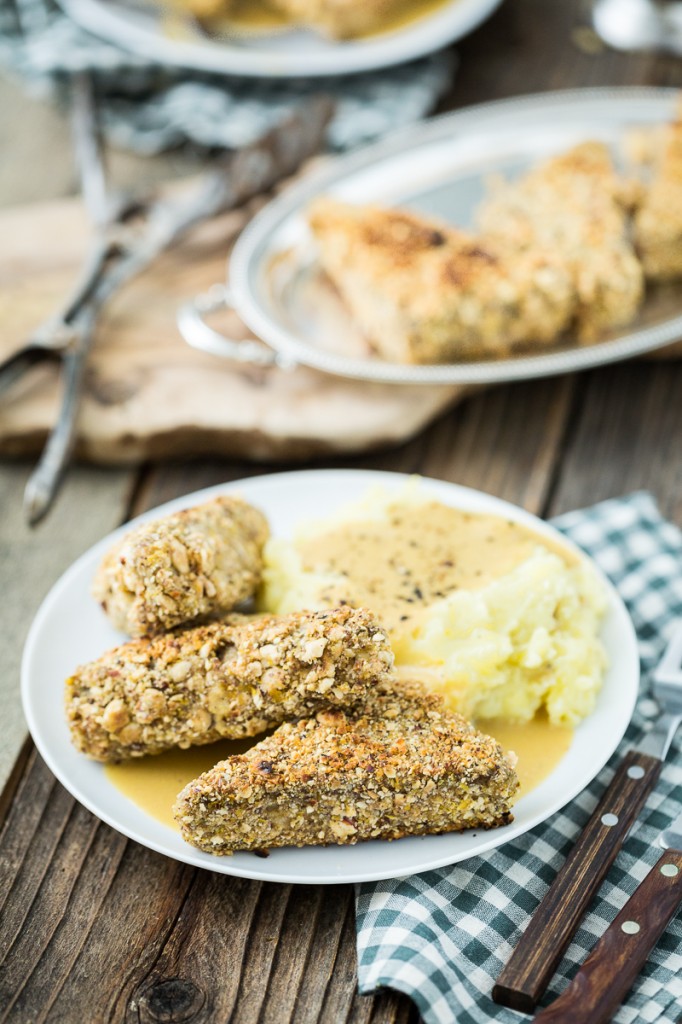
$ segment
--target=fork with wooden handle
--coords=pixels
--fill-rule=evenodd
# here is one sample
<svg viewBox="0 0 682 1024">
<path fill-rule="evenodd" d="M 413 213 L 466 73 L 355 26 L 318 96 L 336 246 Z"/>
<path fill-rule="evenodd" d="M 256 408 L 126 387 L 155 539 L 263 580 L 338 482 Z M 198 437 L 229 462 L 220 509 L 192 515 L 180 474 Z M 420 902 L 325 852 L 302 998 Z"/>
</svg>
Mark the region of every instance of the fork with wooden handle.
<svg viewBox="0 0 682 1024">
<path fill-rule="evenodd" d="M 569 985 L 555 1001 L 533 1019 L 539 1024 L 575 1024 L 577 1007 L 581 1024 L 607 1024 L 631 988 L 655 945 L 682 902 L 682 813 L 660 839 L 661 845 L 668 847 L 605 932 Z"/>
<path fill-rule="evenodd" d="M 495 1002 L 522 1012 L 532 1013 L 543 994 L 563 955 L 659 776 L 661 768 L 682 718 L 682 629 L 678 629 L 654 675 L 653 694 L 662 709 L 651 730 L 637 747 L 626 754 L 601 800 L 536 911 L 510 959 L 497 980 L 492 995 Z"/>
</svg>

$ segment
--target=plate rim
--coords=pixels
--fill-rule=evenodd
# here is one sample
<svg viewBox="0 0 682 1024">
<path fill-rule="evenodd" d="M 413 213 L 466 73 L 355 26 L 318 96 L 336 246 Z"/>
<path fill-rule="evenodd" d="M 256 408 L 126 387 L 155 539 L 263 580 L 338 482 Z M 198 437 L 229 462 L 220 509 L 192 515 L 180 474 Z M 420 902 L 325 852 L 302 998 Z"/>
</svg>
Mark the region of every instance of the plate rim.
<svg viewBox="0 0 682 1024">
<path fill-rule="evenodd" d="M 226 281 L 231 304 L 253 333 L 292 362 L 327 373 L 371 383 L 411 385 L 468 385 L 501 383 L 552 376 L 616 362 L 666 346 L 682 337 L 682 314 L 654 326 L 622 331 L 616 338 L 591 345 L 496 360 L 428 365 L 415 365 L 356 359 L 318 349 L 279 324 L 260 302 L 250 278 L 263 255 L 258 253 L 268 236 L 321 191 L 341 183 L 347 177 L 404 153 L 407 148 L 433 143 L 451 128 L 485 135 L 499 118 L 508 122 L 510 112 L 522 115 L 582 104 L 625 103 L 634 99 L 670 107 L 679 96 L 679 88 L 651 86 L 607 86 L 552 91 L 490 101 L 442 114 L 392 132 L 381 139 L 352 152 L 332 157 L 325 165 L 290 186 L 258 212 L 240 234 L 227 261 Z"/>
<path fill-rule="evenodd" d="M 109 9 L 99 0 L 58 0 L 59 4 L 74 21 L 93 34 L 123 47 L 132 53 L 148 57 L 153 43 L 154 59 L 176 66 L 231 77 L 236 76 L 273 79 L 309 77 L 322 78 L 359 74 L 397 65 L 427 56 L 473 31 L 501 5 L 502 0 L 445 0 L 443 7 L 396 31 L 354 43 L 341 43 L 338 47 L 321 50 L 319 54 L 305 55 L 303 65 L 300 54 L 233 47 L 218 41 L 186 42 L 163 38 L 157 32 L 126 22 L 123 14 Z M 102 33 L 102 24 L 108 26 L 108 32 Z"/>
<path fill-rule="evenodd" d="M 179 862 L 227 875 L 288 884 L 318 884 L 361 883 L 408 876 L 386 868 L 365 872 L 315 874 L 307 872 L 305 880 L 284 871 L 267 871 L 267 861 L 255 860 L 253 867 L 236 864 L 233 857 L 213 857 L 184 844 L 180 852 L 170 852 L 163 842 L 145 836 L 93 802 L 63 767 L 46 739 L 34 711 L 32 663 L 44 623 L 58 599 L 92 558 L 99 557 L 117 540 L 137 524 L 222 493 L 233 493 L 249 483 L 266 486 L 282 477 L 293 483 L 302 477 L 315 478 L 319 486 L 321 476 L 363 477 L 367 482 L 365 488 L 383 480 L 406 483 L 414 474 L 358 469 L 312 469 L 257 475 L 215 485 L 168 500 L 123 524 L 89 547 L 64 571 L 41 602 L 29 629 L 21 662 L 21 700 L 29 731 L 39 753 L 52 773 L 77 802 L 114 830 L 145 847 Z M 482 490 L 422 475 L 418 478 L 436 491 L 444 487 L 456 494 L 493 502 L 499 509 L 498 514 L 512 517 L 559 541 L 582 560 L 590 564 L 606 587 L 612 611 L 616 612 L 623 631 L 622 642 L 631 648 L 632 662 L 631 690 L 627 704 L 618 708 L 622 721 L 589 770 L 552 802 L 550 811 L 540 813 L 525 824 L 514 823 L 487 832 L 475 850 L 453 858 L 451 851 L 425 860 L 423 855 L 409 871 L 409 875 L 458 863 L 471 857 L 484 855 L 536 827 L 571 802 L 594 780 L 620 744 L 631 720 L 639 693 L 640 667 L 637 636 L 623 599 L 603 571 L 586 552 L 553 526 L 521 507 Z M 423 840 L 457 837 L 459 832 L 443 836 L 406 837 Z M 158 826 L 155 818 L 141 812 Z M 326 848 L 314 848 L 307 848 L 320 852 Z M 368 845 L 359 843 L 354 849 Z M 97 764 L 86 759 L 89 765 Z"/>
</svg>

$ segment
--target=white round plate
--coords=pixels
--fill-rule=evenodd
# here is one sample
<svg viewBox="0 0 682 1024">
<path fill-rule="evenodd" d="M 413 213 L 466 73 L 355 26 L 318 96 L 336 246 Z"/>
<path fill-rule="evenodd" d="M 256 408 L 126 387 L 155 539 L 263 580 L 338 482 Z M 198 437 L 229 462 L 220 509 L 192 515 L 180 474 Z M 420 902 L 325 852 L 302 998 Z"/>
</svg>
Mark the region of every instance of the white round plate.
<svg viewBox="0 0 682 1024">
<path fill-rule="evenodd" d="M 634 629 L 619 595 L 600 572 L 608 593 L 608 610 L 601 633 L 609 656 L 609 668 L 594 711 L 576 730 L 571 747 L 553 773 L 514 807 L 515 822 L 495 830 L 362 843 L 356 846 L 272 850 L 267 860 L 245 852 L 222 858 L 205 854 L 184 843 L 179 834 L 143 812 L 108 781 L 102 765 L 89 760 L 72 747 L 63 711 L 63 680 L 81 663 L 95 658 L 124 639 L 114 631 L 88 592 L 96 567 L 111 544 L 131 527 L 129 523 L 91 548 L 57 581 L 40 608 L 29 633 L 22 665 L 22 692 L 25 715 L 36 746 L 52 772 L 77 800 L 110 826 L 147 847 L 178 860 L 220 873 L 279 882 L 324 884 L 365 881 L 404 876 L 460 861 L 486 852 L 527 831 L 569 802 L 592 780 L 615 750 L 630 720 L 638 691 L 639 662 Z M 379 484 L 391 492 L 403 487 L 407 478 L 403 474 L 363 471 L 326 470 L 294 472 L 258 477 L 197 492 L 167 503 L 140 518 L 150 518 L 201 502 L 220 493 L 238 493 L 265 512 L 275 535 L 286 536 L 304 519 L 327 515 L 364 494 L 370 486 Z M 584 555 L 549 525 L 513 505 L 483 493 L 444 482 L 423 479 L 423 492 L 453 507 L 514 519 Z"/>
<path fill-rule="evenodd" d="M 677 282 L 648 289 L 646 298 L 634 322 L 584 346 L 569 336 L 555 346 L 498 359 L 431 365 L 394 364 L 371 354 L 342 302 L 326 287 L 308 223 L 309 204 L 322 194 L 352 203 L 405 207 L 460 227 L 473 227 L 476 209 L 488 191 L 490 177 L 513 178 L 543 160 L 589 139 L 600 140 L 610 147 L 615 160 L 622 164 L 624 143 L 630 131 L 666 123 L 675 118 L 678 90 L 653 88 L 605 88 L 552 92 L 483 104 L 433 118 L 393 133 L 372 145 L 334 159 L 285 190 L 259 212 L 240 235 L 229 260 L 227 285 L 231 304 L 253 333 L 286 359 L 327 372 L 366 381 L 414 385 L 490 384 L 565 373 L 628 358 L 676 341 L 682 334 L 682 291 Z"/>
<path fill-rule="evenodd" d="M 261 34 L 216 40 L 206 37 L 188 27 L 186 38 L 174 38 L 164 30 L 164 18 L 169 10 L 146 0 L 58 0 L 72 19 L 93 34 L 116 43 L 132 52 L 162 63 L 213 73 L 265 78 L 334 76 L 357 73 L 407 62 L 439 49 L 469 33 L 492 13 L 502 0 L 444 0 L 442 6 L 398 29 L 351 41 L 332 41 L 312 31 L 293 29 L 268 35 Z"/>
</svg>

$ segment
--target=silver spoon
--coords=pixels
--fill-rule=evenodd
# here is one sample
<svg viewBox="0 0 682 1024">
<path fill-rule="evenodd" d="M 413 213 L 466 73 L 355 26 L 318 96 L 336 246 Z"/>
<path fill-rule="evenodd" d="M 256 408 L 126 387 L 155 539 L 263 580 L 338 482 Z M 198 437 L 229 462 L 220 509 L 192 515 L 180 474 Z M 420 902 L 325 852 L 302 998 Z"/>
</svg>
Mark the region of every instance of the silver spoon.
<svg viewBox="0 0 682 1024">
<path fill-rule="evenodd" d="M 592 9 L 592 23 L 597 34 L 609 45 L 616 49 L 627 51 L 648 50 L 661 50 L 682 55 L 682 3 L 677 0 L 595 0 Z"/>
</svg>

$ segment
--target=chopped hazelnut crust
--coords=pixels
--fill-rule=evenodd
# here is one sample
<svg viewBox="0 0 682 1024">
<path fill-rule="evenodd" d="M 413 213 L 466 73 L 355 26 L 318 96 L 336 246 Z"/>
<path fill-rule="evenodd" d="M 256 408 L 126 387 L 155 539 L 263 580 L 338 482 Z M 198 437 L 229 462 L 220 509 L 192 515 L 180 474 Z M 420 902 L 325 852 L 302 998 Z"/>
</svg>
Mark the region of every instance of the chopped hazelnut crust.
<svg viewBox="0 0 682 1024">
<path fill-rule="evenodd" d="M 74 745 L 84 753 L 99 761 L 114 761 L 231 738 L 256 735 L 288 719 L 312 714 L 322 707 L 363 705 L 392 670 L 393 656 L 385 633 L 368 611 L 342 608 L 335 610 L 266 617 L 255 620 L 232 619 L 151 639 L 128 642 L 78 670 L 66 683 L 66 713 Z"/>
<path fill-rule="evenodd" d="M 517 181 L 500 184 L 482 205 L 479 214 L 479 222 L 485 236 L 514 258 L 522 252 L 548 250 L 562 262 L 570 277 L 575 307 L 574 314 L 579 339 L 585 342 L 593 341 L 600 332 L 625 325 L 633 319 L 643 298 L 643 272 L 628 235 L 628 207 L 632 185 L 617 175 L 607 146 L 599 142 L 586 142 L 540 164 Z"/>
<path fill-rule="evenodd" d="M 427 694 L 418 683 L 402 687 L 396 680 L 395 689 L 379 686 L 366 713 L 332 709 L 295 723 L 286 723 L 245 753 L 223 761 L 187 785 L 179 795 L 173 812 L 186 842 L 214 855 L 272 847 L 355 843 L 373 838 L 396 839 L 406 836 L 498 827 L 512 821 L 510 805 L 518 787 L 514 755 L 506 756 L 495 740 L 481 733 L 459 715 L 445 710 L 441 698 Z"/>
<path fill-rule="evenodd" d="M 136 527 L 106 555 L 93 583 L 93 594 L 115 627 L 134 637 L 156 635 L 182 624 L 227 612 L 254 595 L 261 578 L 263 546 L 268 536 L 268 525 L 262 513 L 240 499 L 225 496 Z"/>
<path fill-rule="evenodd" d="M 369 342 L 387 360 L 411 363 L 433 363 L 475 358 L 486 355 L 501 356 L 516 348 L 551 344 L 567 325 L 573 309 L 571 282 L 563 265 L 548 252 L 515 254 L 513 258 L 503 255 L 498 246 L 461 231 L 402 210 L 352 205 L 321 197 L 311 207 L 309 219 L 318 247 L 320 262 Z"/>
</svg>

